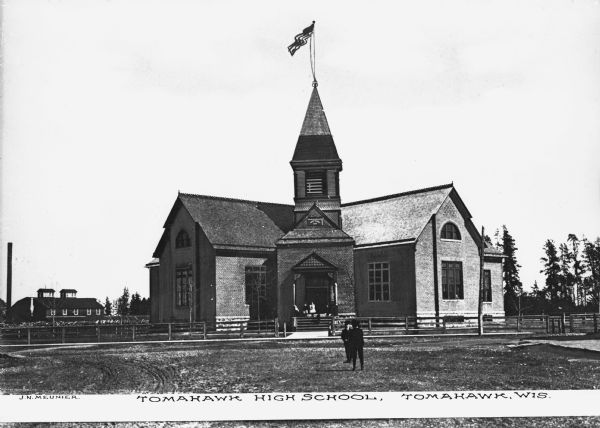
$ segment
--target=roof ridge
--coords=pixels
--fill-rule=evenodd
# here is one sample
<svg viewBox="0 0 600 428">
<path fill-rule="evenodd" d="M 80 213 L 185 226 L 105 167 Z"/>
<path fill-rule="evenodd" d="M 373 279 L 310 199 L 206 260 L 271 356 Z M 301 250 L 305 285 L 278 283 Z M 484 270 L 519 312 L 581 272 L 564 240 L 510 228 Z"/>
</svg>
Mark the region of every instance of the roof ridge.
<svg viewBox="0 0 600 428">
<path fill-rule="evenodd" d="M 216 196 L 208 195 L 204 195 L 189 193 L 179 192 L 177 196 L 185 196 L 206 199 L 227 201 L 234 202 L 238 202 L 250 204 L 257 204 L 272 205 L 290 207 L 294 207 L 294 205 L 278 203 L 259 201 L 249 200 L 234 198 Z"/>
<path fill-rule="evenodd" d="M 445 184 L 431 187 L 413 190 L 384 196 L 362 200 L 351 202 L 341 204 L 342 207 L 362 204 L 366 203 L 377 202 L 395 198 L 405 196 L 421 193 L 449 188 L 454 188 L 453 182 L 448 184 Z"/>
</svg>

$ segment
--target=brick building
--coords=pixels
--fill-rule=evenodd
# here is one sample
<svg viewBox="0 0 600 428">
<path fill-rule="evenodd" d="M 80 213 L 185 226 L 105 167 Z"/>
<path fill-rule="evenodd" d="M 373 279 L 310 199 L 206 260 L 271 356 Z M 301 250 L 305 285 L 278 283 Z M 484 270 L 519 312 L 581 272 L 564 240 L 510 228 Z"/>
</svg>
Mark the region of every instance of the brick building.
<svg viewBox="0 0 600 428">
<path fill-rule="evenodd" d="M 296 309 L 313 303 L 318 313 L 332 313 L 365 316 L 393 316 L 472 315 L 478 312 L 479 275 L 481 237 L 471 221 L 471 215 L 452 184 L 341 204 L 339 177 L 342 167 L 316 87 L 314 87 L 291 162 L 294 180 L 294 205 L 288 205 L 179 193 L 164 225 L 164 231 L 148 266 L 150 273 L 151 322 L 195 320 L 234 320 L 278 317 L 280 321 L 288 321 Z M 502 253 L 487 247 L 484 253 L 484 312 L 491 315 L 503 315 Z"/>
</svg>

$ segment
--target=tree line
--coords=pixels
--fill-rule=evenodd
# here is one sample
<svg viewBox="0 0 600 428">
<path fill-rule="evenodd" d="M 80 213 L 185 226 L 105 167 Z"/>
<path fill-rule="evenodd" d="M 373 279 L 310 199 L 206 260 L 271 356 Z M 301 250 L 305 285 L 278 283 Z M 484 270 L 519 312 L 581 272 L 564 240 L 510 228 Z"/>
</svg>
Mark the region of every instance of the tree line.
<svg viewBox="0 0 600 428">
<path fill-rule="evenodd" d="M 583 312 L 600 312 L 600 237 L 594 240 L 580 239 L 574 234 L 568 234 L 565 242 L 557 243 L 551 239 L 546 240 L 542 248 L 543 255 L 540 259 L 543 267 L 540 272 L 544 274 L 545 280 L 543 286 L 534 281 L 530 292 L 525 292 L 519 276 L 519 265 L 517 261 L 515 241 L 505 225 L 494 234 L 494 241 L 486 236 L 487 243 L 502 251 L 505 256 L 503 267 L 504 295 L 505 311 L 507 315 L 526 314 L 553 314 Z"/>
<path fill-rule="evenodd" d="M 104 305 L 104 311 L 105 315 L 117 315 L 121 316 L 134 315 L 150 315 L 150 298 L 142 298 L 138 292 L 133 293 L 130 299 L 130 293 L 127 287 L 124 287 L 122 295 L 116 299 L 111 301 L 107 295 Z"/>
</svg>

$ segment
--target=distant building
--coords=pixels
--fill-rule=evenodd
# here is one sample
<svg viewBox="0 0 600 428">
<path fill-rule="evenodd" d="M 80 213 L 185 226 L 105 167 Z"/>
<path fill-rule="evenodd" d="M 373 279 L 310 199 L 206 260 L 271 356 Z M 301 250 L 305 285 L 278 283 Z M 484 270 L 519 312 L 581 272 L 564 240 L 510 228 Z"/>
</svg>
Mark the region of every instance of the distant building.
<svg viewBox="0 0 600 428">
<path fill-rule="evenodd" d="M 355 202 L 341 204 L 339 175 L 342 165 L 316 87 L 312 94 L 291 162 L 294 187 L 294 205 L 288 205 L 179 193 L 164 225 L 164 231 L 150 263 L 151 322 L 196 320 L 215 321 L 279 317 L 280 322 L 287 321 L 306 305 L 314 304 L 317 313 L 366 316 L 472 316 L 478 313 L 480 266 L 479 249 L 482 239 L 471 219 L 471 215 L 452 183 Z M 487 247 L 484 252 L 484 313 L 490 316 L 504 316 L 502 273 L 503 254 Z M 248 180 L 251 174 L 240 174 L 241 179 Z M 377 187 L 366 176 L 362 181 Z"/>
<path fill-rule="evenodd" d="M 26 297 L 16 302 L 11 309 L 11 314 L 12 322 L 51 321 L 94 321 L 104 317 L 103 307 L 95 298 L 80 298 L 76 297 L 77 293 L 76 289 L 62 289 L 59 293 L 59 298 L 54 296 L 56 290 L 43 288 L 37 291 L 37 297 Z"/>
</svg>

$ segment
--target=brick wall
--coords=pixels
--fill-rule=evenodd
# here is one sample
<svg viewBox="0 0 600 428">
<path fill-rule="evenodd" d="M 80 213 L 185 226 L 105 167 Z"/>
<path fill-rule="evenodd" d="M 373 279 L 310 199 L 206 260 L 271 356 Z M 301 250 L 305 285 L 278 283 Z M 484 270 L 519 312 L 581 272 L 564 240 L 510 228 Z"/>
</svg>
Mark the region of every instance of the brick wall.
<svg viewBox="0 0 600 428">
<path fill-rule="evenodd" d="M 303 259 L 314 252 L 337 267 L 337 300 L 339 313 L 347 313 L 352 314 L 356 313 L 354 291 L 353 244 L 348 245 L 303 247 L 278 247 L 277 253 L 278 287 L 279 296 L 278 301 L 278 316 L 280 322 L 287 322 L 292 315 L 294 274 L 292 268 Z"/>
<path fill-rule="evenodd" d="M 439 306 L 440 316 L 448 314 L 476 315 L 478 311 L 480 267 L 479 250 L 476 242 L 467 230 L 464 219 L 451 198 L 448 198 L 442 205 L 436 216 L 437 267 Z M 433 247 L 432 224 L 430 220 L 418 240 L 415 253 L 417 316 L 431 316 L 435 315 L 433 264 Z M 442 286 L 442 261 L 462 261 L 463 277 L 463 299 L 443 299 Z M 484 266 L 492 271 L 493 303 L 484 305 L 484 312 L 498 314 L 503 313 L 502 298 L 502 288 L 501 273 L 498 269 L 499 263 L 491 263 Z M 441 239 L 441 229 L 449 220 L 459 228 L 462 240 L 458 241 Z"/>
<path fill-rule="evenodd" d="M 229 256 L 216 256 L 216 317 L 221 319 L 225 317 L 243 317 L 250 318 L 249 307 L 245 301 L 245 266 L 261 266 L 268 260 L 264 258 L 241 257 Z"/>
<path fill-rule="evenodd" d="M 415 315 L 416 308 L 413 245 L 400 245 L 396 246 L 364 249 L 355 250 L 354 254 L 356 279 L 355 289 L 356 295 L 357 312 L 359 316 L 400 316 Z M 369 301 L 368 265 L 372 262 L 388 262 L 390 266 L 390 301 Z"/>
</svg>

